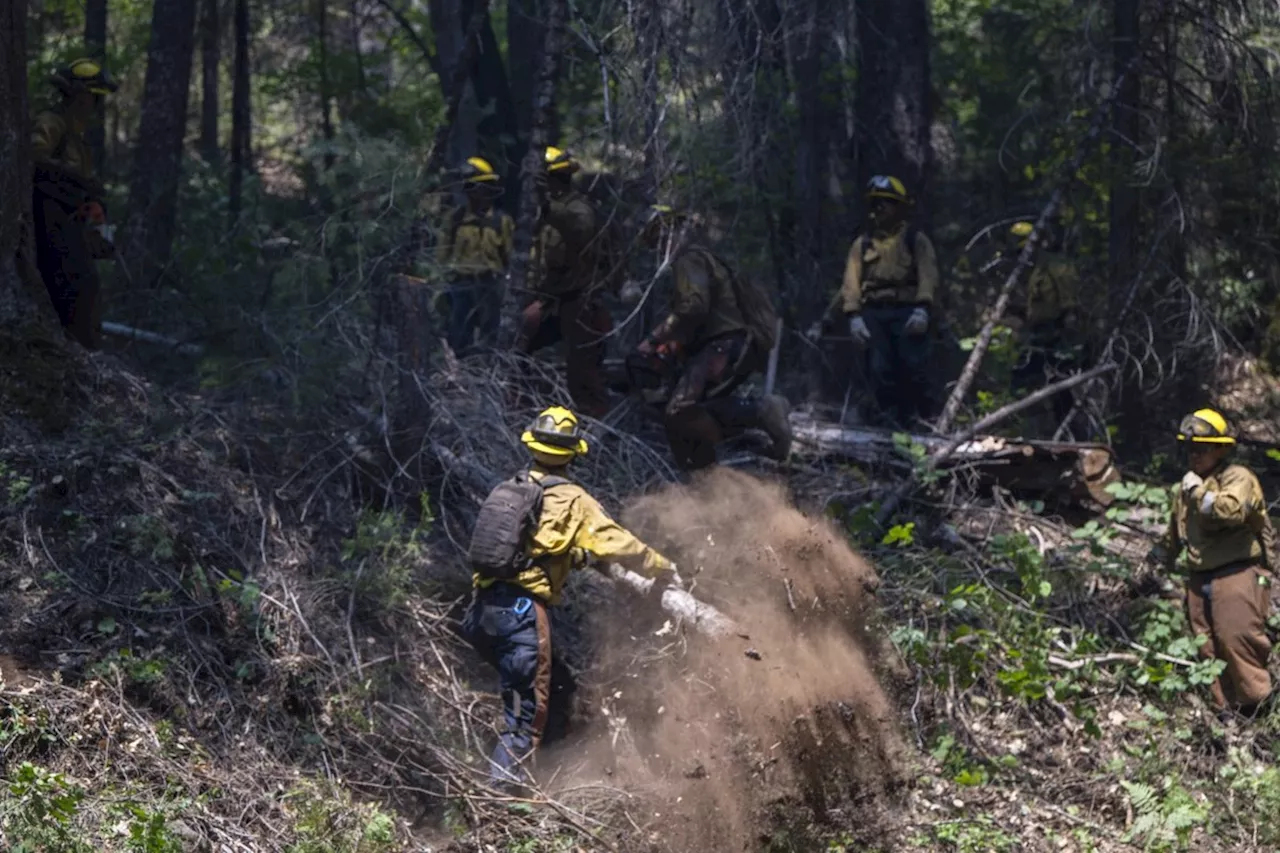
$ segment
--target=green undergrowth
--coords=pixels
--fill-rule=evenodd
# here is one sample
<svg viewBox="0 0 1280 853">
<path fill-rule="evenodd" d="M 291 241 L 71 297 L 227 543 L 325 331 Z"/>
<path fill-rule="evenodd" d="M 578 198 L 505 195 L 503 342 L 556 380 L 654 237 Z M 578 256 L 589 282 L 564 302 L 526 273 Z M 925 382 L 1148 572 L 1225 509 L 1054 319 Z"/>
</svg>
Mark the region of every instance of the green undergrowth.
<svg viewBox="0 0 1280 853">
<path fill-rule="evenodd" d="M 1025 849 L 1033 837 L 1055 849 L 1235 850 L 1280 844 L 1274 817 L 1280 778 L 1272 763 L 1280 751 L 1280 713 L 1248 723 L 1218 717 L 1209 703 L 1207 687 L 1225 666 L 1197 655 L 1203 637 L 1189 636 L 1179 584 L 1150 583 L 1143 537 L 1168 510 L 1168 489 L 1138 484 L 1116 484 L 1109 488 L 1115 500 L 1102 516 L 1071 526 L 1036 503 L 1022 503 L 995 515 L 994 534 L 968 544 L 955 535 L 934 535 L 923 519 L 879 530 L 870 522 L 876 506 L 830 510 L 875 561 L 883 582 L 884 628 L 910 673 L 909 683 L 900 685 L 922 752 L 916 794 L 932 819 L 907 842 L 912 849 L 970 851 Z"/>
</svg>

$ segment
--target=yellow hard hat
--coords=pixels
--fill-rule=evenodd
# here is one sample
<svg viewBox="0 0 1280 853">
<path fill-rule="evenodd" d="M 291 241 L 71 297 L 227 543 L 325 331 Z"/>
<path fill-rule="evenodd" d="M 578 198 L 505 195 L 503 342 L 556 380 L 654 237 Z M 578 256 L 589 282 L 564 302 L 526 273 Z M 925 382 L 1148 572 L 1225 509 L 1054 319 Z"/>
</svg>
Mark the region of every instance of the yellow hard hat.
<svg viewBox="0 0 1280 853">
<path fill-rule="evenodd" d="M 563 171 L 576 172 L 579 168 L 579 164 L 568 151 L 549 145 L 545 150 L 545 164 L 548 172 L 559 172 Z"/>
<path fill-rule="evenodd" d="M 554 463 L 564 463 L 588 452 L 588 444 L 580 429 L 576 415 L 564 406 L 553 406 L 540 413 L 521 436 L 521 442 L 541 460 L 545 458 Z"/>
<path fill-rule="evenodd" d="M 900 179 L 890 175 L 875 175 L 867 182 L 866 195 L 867 199 L 876 198 L 882 198 L 902 204 L 910 204 L 910 198 L 906 190 L 905 185 Z"/>
<path fill-rule="evenodd" d="M 1009 232 L 1011 235 L 1020 238 L 1026 238 L 1030 236 L 1034 229 L 1034 224 L 1028 221 L 1019 221 L 1010 226 Z"/>
<path fill-rule="evenodd" d="M 113 93 L 118 89 L 118 85 L 111 77 L 99 61 L 87 57 L 76 60 L 66 67 L 58 70 L 52 76 L 52 83 L 66 95 L 71 95 L 77 92 L 87 92 L 97 95 L 105 95 Z"/>
<path fill-rule="evenodd" d="M 1230 433 L 1229 424 L 1222 414 L 1212 408 L 1204 408 L 1194 412 L 1183 419 L 1176 438 L 1180 441 L 1188 441 L 1195 443 L 1234 445 L 1237 441 Z"/>
<path fill-rule="evenodd" d="M 468 158 L 461 170 L 462 175 L 465 182 L 471 184 L 489 183 L 499 181 L 499 177 L 489 162 L 479 156 Z"/>
</svg>

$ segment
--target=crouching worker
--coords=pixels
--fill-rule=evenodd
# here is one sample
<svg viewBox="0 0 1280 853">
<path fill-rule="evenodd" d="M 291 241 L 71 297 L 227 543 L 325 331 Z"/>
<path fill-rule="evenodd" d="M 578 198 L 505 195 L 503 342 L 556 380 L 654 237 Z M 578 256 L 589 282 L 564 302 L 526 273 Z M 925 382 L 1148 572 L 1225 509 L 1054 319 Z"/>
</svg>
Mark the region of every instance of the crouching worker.
<svg viewBox="0 0 1280 853">
<path fill-rule="evenodd" d="M 683 586 L 674 564 L 610 518 L 595 499 L 567 476 L 567 465 L 588 449 L 575 415 L 564 407 L 551 407 L 542 412 L 520 438 L 533 457 L 532 466 L 494 488 L 481 507 L 468 554 L 474 571 L 474 596 L 463 622 L 463 632 L 482 657 L 498 671 L 506 724 L 491 758 L 491 780 L 498 785 L 524 784 L 530 778 L 524 766 L 544 735 L 554 696 L 568 670 L 554 665 L 549 607 L 559 604 L 570 571 L 587 567 L 589 557 L 616 563 L 657 580 L 650 593 L 658 598 L 669 586 Z"/>
<path fill-rule="evenodd" d="M 734 396 L 739 386 L 763 366 L 774 343 L 776 312 L 767 295 L 752 283 L 738 277 L 726 263 L 697 239 L 697 219 L 657 204 L 650 209 L 643 234 L 645 245 L 671 258 L 675 290 L 667 316 L 637 347 L 631 363 L 650 361 L 656 373 L 670 370 L 678 377 L 664 412 L 664 426 L 676 464 L 688 472 L 716 464 L 716 443 L 751 428 L 763 431 L 770 439 L 768 455 L 782 462 L 788 458 L 792 440 L 787 399 L 778 395 Z"/>
<path fill-rule="evenodd" d="M 1174 570 L 1178 553 L 1185 547 L 1187 568 L 1186 609 L 1192 632 L 1209 638 L 1201 650 L 1202 656 L 1224 660 L 1227 670 L 1212 684 L 1212 697 L 1219 710 L 1231 708 L 1251 717 L 1271 694 L 1272 686 L 1267 664 L 1271 646 L 1266 623 L 1269 616 L 1273 576 L 1266 566 L 1274 535 L 1260 483 L 1251 470 L 1227 460 L 1236 442 L 1223 415 L 1212 409 L 1200 409 L 1183 420 L 1177 438 L 1187 446 L 1189 468 L 1173 498 L 1169 531 L 1153 553 L 1169 571 Z"/>
</svg>

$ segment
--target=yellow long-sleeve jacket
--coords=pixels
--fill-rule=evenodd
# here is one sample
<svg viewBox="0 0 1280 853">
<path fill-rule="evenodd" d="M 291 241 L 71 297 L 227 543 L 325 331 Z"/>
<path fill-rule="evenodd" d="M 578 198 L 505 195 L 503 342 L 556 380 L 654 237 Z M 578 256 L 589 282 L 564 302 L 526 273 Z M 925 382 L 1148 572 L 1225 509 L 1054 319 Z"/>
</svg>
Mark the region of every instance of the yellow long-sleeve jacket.
<svg viewBox="0 0 1280 853">
<path fill-rule="evenodd" d="M 81 133 L 73 129 L 65 117 L 58 112 L 50 110 L 42 112 L 37 116 L 33 124 L 31 141 L 33 161 L 38 164 L 53 164 L 87 181 L 93 179 L 92 151 Z"/>
<path fill-rule="evenodd" d="M 675 340 L 691 348 L 704 341 L 748 328 L 732 279 L 732 274 L 716 256 L 704 247 L 693 245 L 680 252 L 673 265 L 675 287 L 670 312 L 652 336 L 658 341 Z"/>
<path fill-rule="evenodd" d="M 551 605 L 560 604 L 563 588 L 571 572 L 588 566 L 588 555 L 604 562 L 616 562 L 647 577 L 657 577 L 674 569 L 673 563 L 613 520 L 587 491 L 578 484 L 570 482 L 549 487 L 544 491 L 540 522 L 529 553 L 534 564 L 512 582 Z M 497 581 L 474 574 L 473 585 L 477 588 L 488 587 Z M 539 480 L 554 473 L 536 465 L 530 475 Z"/>
<path fill-rule="evenodd" d="M 1062 255 L 1054 253 L 1043 253 L 1029 276 L 1026 301 L 1021 312 L 1028 325 L 1035 326 L 1059 321 L 1069 312 L 1076 310 L 1079 304 L 1079 275 L 1075 266 Z"/>
<path fill-rule="evenodd" d="M 866 305 L 880 303 L 931 306 L 939 284 L 938 262 L 932 241 L 923 233 L 909 229 L 906 223 L 901 223 L 892 231 L 859 236 L 853 242 L 848 254 L 840 297 L 845 315 L 856 313 Z M 913 244 L 909 251 L 906 243 L 907 233 L 913 233 Z"/>
<path fill-rule="evenodd" d="M 1204 480 L 1203 484 L 1187 494 L 1178 486 L 1172 502 L 1169 527 L 1159 546 L 1167 572 L 1176 572 L 1176 561 L 1181 548 L 1186 547 L 1186 568 L 1192 573 L 1212 571 L 1238 561 L 1263 562 L 1274 534 L 1260 483 L 1252 471 L 1241 465 L 1226 463 Z M 1213 493 L 1214 497 L 1205 513 L 1205 493 Z"/>
<path fill-rule="evenodd" d="M 547 296 L 564 296 L 588 289 L 592 285 L 595 268 L 595 256 L 592 245 L 597 235 L 597 216 L 594 206 L 585 195 L 572 190 L 558 198 L 549 199 L 535 245 L 536 272 L 535 293 Z"/>
<path fill-rule="evenodd" d="M 449 232 L 437 246 L 437 259 L 453 276 L 500 275 L 505 272 L 511 258 L 513 247 L 514 222 L 508 214 L 495 208 L 479 214 L 467 207 L 454 212 L 447 226 Z"/>
</svg>

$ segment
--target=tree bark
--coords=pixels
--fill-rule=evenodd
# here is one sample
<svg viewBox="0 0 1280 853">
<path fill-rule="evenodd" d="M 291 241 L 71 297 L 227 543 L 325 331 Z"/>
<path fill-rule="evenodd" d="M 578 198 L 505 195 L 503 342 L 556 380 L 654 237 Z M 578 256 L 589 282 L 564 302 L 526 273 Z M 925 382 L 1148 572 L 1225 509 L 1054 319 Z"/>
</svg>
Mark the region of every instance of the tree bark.
<svg viewBox="0 0 1280 853">
<path fill-rule="evenodd" d="M 927 230 L 930 224 L 931 134 L 929 15 L 926 0 L 858 0 L 856 13 L 859 66 L 857 101 L 859 106 L 858 161 L 859 186 L 873 174 L 892 174 L 904 181 L 916 202 L 915 212 L 920 226 Z"/>
<path fill-rule="evenodd" d="M 517 174 L 515 164 L 519 163 L 522 152 L 519 141 L 519 132 L 513 107 L 511 85 L 492 23 L 491 9 L 486 9 L 480 33 L 479 52 L 476 58 L 472 78 L 479 110 L 482 116 L 478 128 L 482 156 L 487 156 L 499 170 L 508 175 Z M 514 203 L 514 197 L 506 200 L 506 206 Z"/>
<path fill-rule="evenodd" d="M 442 165 L 446 156 L 459 165 L 475 148 L 476 123 L 465 121 L 461 115 L 462 104 L 468 92 L 468 80 L 479 49 L 482 27 L 488 15 L 488 0 L 472 0 L 460 51 L 449 57 L 441 47 L 441 61 L 449 71 L 447 80 L 441 81 L 447 98 L 447 106 L 445 120 L 437 131 L 426 172 L 433 175 Z M 468 125 L 460 128 L 459 123 Z"/>
<path fill-rule="evenodd" d="M 659 88 L 659 67 L 661 44 L 661 10 L 657 8 L 655 0 L 636 0 L 633 25 L 641 58 L 641 108 L 644 112 L 643 139 L 643 162 L 640 189 L 645 204 L 655 204 L 658 200 L 660 147 L 659 133 L 660 111 Z"/>
<path fill-rule="evenodd" d="M 1115 154 L 1111 179 L 1109 223 L 1109 285 L 1108 309 L 1117 310 L 1134 272 L 1140 223 L 1138 190 L 1134 183 L 1134 167 L 1140 130 L 1141 74 L 1125 73 L 1138 53 L 1140 27 L 1140 0 L 1113 0 L 1113 75 L 1119 86 L 1118 94 L 1112 116 L 1111 149 Z"/>
<path fill-rule="evenodd" d="M 803 4 L 804 20 L 796 45 L 795 81 L 799 112 L 799 130 L 795 155 L 794 203 L 799 212 L 794 250 L 795 267 L 799 277 L 798 300 L 798 316 L 805 317 L 817 316 L 825 303 L 822 272 L 823 250 L 829 245 L 824 238 L 823 202 L 823 182 L 827 170 L 830 129 L 835 120 L 828 107 L 833 100 L 823 84 L 823 54 L 829 24 L 826 0 L 808 0 Z"/>
<path fill-rule="evenodd" d="M 233 225 L 238 220 L 243 206 L 243 182 L 245 173 L 253 168 L 252 149 L 250 91 L 250 64 L 249 47 L 250 17 L 248 0 L 234 0 L 234 59 L 232 95 L 231 164 L 229 184 L 229 211 Z"/>
<path fill-rule="evenodd" d="M 335 161 L 331 145 L 334 139 L 334 131 L 332 111 L 333 98 L 329 75 L 328 48 L 328 0 L 316 0 L 318 51 L 319 92 L 322 134 L 326 144 L 330 146 L 326 151 L 323 159 L 325 171 L 331 169 Z"/>
<path fill-rule="evenodd" d="M 147 287 L 153 286 L 168 264 L 176 230 L 178 185 L 181 177 L 183 147 L 187 118 L 196 15 L 196 0 L 168 0 L 154 4 L 139 133 L 129 197 L 129 216 L 125 254 L 129 258 L 136 286 Z"/>
<path fill-rule="evenodd" d="M 31 227 L 31 167 L 27 128 L 28 124 L 26 56 L 27 0 L 0 0 L 0 73 L 3 77 L 0 93 L 0 156 L 0 204 L 5 213 L 0 219 L 0 328 L 4 329 L 6 347 L 21 343 L 16 337 L 39 317 L 38 306 L 22 267 L 33 259 Z"/>
<path fill-rule="evenodd" d="M 528 148 L 525 154 L 521 176 L 522 182 L 509 281 L 503 315 L 511 324 L 507 329 L 507 337 L 514 338 L 519 301 L 526 293 L 534 232 L 540 201 L 537 185 L 545 171 L 544 150 L 548 140 L 548 130 L 554 99 L 561 39 L 567 16 L 568 0 L 550 0 L 549 14 L 546 23 L 546 37 L 540 64 Z"/>
<path fill-rule="evenodd" d="M 85 27 L 84 34 L 86 55 L 105 62 L 107 35 L 107 0 L 86 0 L 85 9 Z M 104 178 L 108 172 L 106 160 L 105 133 L 105 110 L 104 103 L 100 102 L 97 107 L 95 120 L 88 130 L 88 140 L 99 178 Z"/>
<path fill-rule="evenodd" d="M 548 10 L 556 5 L 560 0 L 507 0 L 507 19 L 508 67 L 511 93 L 512 114 L 516 130 L 516 140 L 511 153 L 505 190 L 508 209 L 519 209 L 525 178 L 517 165 L 524 162 L 530 145 L 537 85 L 539 78 L 539 58 L 547 38 Z"/>
<path fill-rule="evenodd" d="M 221 51 L 219 11 L 220 0 L 203 0 L 201 23 L 201 61 L 202 83 L 200 147 L 202 157 L 211 167 L 220 163 L 219 135 L 219 78 Z"/>
</svg>

